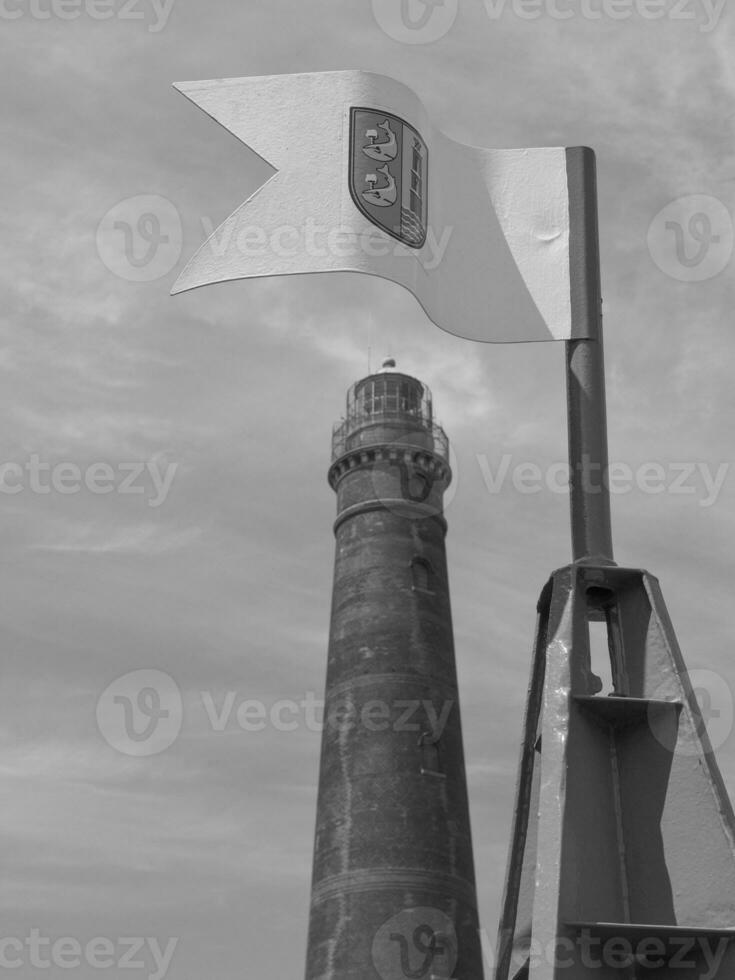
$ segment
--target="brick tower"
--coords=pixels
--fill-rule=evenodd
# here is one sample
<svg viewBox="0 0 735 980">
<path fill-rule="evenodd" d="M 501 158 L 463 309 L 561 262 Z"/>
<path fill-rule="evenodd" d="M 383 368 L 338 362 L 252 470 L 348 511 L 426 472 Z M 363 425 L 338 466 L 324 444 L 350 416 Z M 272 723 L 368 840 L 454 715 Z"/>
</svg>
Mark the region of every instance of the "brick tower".
<svg viewBox="0 0 735 980">
<path fill-rule="evenodd" d="M 482 963 L 444 539 L 443 495 L 451 480 L 446 434 L 433 420 L 431 394 L 423 383 L 395 370 L 395 362 L 387 359 L 382 370 L 355 383 L 348 392 L 346 418 L 335 426 L 329 482 L 337 495 L 336 550 L 316 828 L 306 980 L 482 980 Z"/>
</svg>

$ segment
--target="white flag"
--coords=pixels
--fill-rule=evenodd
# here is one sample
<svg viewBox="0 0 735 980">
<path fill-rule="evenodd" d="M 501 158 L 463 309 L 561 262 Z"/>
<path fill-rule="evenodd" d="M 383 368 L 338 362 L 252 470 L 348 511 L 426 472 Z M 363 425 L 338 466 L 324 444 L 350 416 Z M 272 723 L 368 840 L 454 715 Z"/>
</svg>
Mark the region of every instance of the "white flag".
<svg viewBox="0 0 735 980">
<path fill-rule="evenodd" d="M 577 339 L 595 334 L 589 320 L 595 316 L 593 238 L 589 200 L 580 201 L 594 156 L 583 148 L 487 149 L 459 144 L 435 129 L 415 92 L 391 78 L 357 70 L 178 83 L 175 87 L 270 163 L 277 172 L 227 219 L 191 259 L 174 286 L 174 293 L 211 283 L 252 277 L 334 271 L 357 271 L 387 278 L 409 288 L 434 323 L 455 335 L 477 341 L 500 342 Z M 578 269 L 581 285 L 573 282 L 572 269 Z"/>
</svg>

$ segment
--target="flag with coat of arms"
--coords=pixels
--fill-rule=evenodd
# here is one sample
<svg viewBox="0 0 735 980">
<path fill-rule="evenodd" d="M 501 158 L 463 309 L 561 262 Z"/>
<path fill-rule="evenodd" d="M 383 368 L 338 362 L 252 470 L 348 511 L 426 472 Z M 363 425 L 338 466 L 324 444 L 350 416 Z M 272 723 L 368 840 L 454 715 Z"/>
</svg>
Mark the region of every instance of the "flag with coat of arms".
<svg viewBox="0 0 735 980">
<path fill-rule="evenodd" d="M 395 281 L 411 291 L 433 322 L 454 335 L 477 341 L 502 342 L 581 339 L 593 335 L 599 303 L 590 284 L 597 263 L 594 212 L 594 154 L 585 148 L 486 149 L 453 141 L 433 125 L 423 104 L 411 89 L 390 77 L 359 71 L 336 71 L 177 83 L 176 88 L 274 167 L 274 174 L 210 236 L 186 266 L 173 287 L 173 294 L 215 282 L 264 276 L 341 271 L 363 272 Z"/>
</svg>

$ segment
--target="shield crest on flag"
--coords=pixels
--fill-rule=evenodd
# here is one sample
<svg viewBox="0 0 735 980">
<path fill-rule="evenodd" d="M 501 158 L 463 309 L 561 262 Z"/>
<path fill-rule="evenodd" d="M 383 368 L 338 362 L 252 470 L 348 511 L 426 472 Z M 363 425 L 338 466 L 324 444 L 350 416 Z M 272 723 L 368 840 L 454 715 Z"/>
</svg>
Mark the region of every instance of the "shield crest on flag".
<svg viewBox="0 0 735 980">
<path fill-rule="evenodd" d="M 350 189 L 353 200 L 360 211 L 373 223 L 409 247 L 422 248 L 426 239 L 428 208 L 428 147 L 416 129 L 399 117 L 381 110 L 352 107 L 351 112 L 350 145 Z"/>
</svg>

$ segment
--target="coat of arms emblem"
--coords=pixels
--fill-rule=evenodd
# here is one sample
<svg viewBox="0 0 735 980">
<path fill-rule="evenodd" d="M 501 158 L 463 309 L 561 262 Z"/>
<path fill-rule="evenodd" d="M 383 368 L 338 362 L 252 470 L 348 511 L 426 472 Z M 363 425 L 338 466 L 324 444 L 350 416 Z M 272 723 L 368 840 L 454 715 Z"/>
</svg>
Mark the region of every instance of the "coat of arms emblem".
<svg viewBox="0 0 735 980">
<path fill-rule="evenodd" d="M 428 148 L 419 133 L 409 124 L 395 115 L 378 110 L 362 108 L 351 108 L 350 187 L 352 197 L 357 207 L 371 222 L 410 247 L 421 248 L 426 241 L 428 191 Z"/>
</svg>

